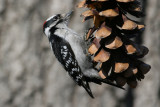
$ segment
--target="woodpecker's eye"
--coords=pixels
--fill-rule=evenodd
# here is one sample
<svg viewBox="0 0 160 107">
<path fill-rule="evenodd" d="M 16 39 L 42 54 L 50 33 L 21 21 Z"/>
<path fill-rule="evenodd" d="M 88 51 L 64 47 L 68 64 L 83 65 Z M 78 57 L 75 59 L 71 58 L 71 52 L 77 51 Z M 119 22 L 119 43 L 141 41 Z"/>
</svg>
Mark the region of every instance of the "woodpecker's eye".
<svg viewBox="0 0 160 107">
<path fill-rule="evenodd" d="M 53 20 L 55 21 L 60 18 L 60 14 L 57 14 L 54 18 Z"/>
<path fill-rule="evenodd" d="M 53 19 L 55 21 L 59 18 L 57 16 Z"/>
</svg>

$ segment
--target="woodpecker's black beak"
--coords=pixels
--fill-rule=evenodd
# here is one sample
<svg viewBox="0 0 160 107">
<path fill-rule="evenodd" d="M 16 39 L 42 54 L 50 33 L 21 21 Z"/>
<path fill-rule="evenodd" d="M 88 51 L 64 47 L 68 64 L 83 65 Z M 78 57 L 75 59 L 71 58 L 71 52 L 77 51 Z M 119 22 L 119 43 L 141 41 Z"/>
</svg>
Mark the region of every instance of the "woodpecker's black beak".
<svg viewBox="0 0 160 107">
<path fill-rule="evenodd" d="M 70 17 L 73 12 L 73 10 L 69 12 L 65 15 L 66 18 Z"/>
<path fill-rule="evenodd" d="M 63 19 L 66 24 L 67 24 L 69 20 L 71 15 L 73 12 L 73 10 L 65 14 L 62 14 Z"/>
</svg>

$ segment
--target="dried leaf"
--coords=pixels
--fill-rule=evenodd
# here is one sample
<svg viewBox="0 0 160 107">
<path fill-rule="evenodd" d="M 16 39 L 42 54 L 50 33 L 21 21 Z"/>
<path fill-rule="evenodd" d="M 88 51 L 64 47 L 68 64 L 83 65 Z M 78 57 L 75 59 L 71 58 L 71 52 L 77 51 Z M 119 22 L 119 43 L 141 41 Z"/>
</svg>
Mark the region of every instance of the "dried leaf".
<svg viewBox="0 0 160 107">
<path fill-rule="evenodd" d="M 102 3 L 100 2 L 94 2 L 90 4 L 87 4 L 87 7 L 91 9 L 91 10 L 99 8 L 102 8 Z"/>
<path fill-rule="evenodd" d="M 133 45 L 129 44 L 131 45 L 125 45 L 127 52 L 127 54 L 132 54 L 136 53 L 136 49 Z"/>
<path fill-rule="evenodd" d="M 134 75 L 137 74 L 138 70 L 139 69 L 135 68 L 134 67 L 133 72 Z"/>
<path fill-rule="evenodd" d="M 98 16 L 94 16 L 94 24 L 95 28 L 99 28 L 101 26 L 102 22 L 106 21 L 105 20 L 105 17 Z"/>
<path fill-rule="evenodd" d="M 124 2 L 124 3 L 136 1 L 134 0 L 115 0 L 118 2 Z"/>
<path fill-rule="evenodd" d="M 99 62 L 106 62 L 110 57 L 110 53 L 104 50 L 105 49 L 100 49 L 102 50 L 94 57 L 94 61 Z"/>
<path fill-rule="evenodd" d="M 98 48 L 95 44 L 91 44 L 91 45 L 88 50 L 88 51 L 91 55 L 95 54 L 98 50 Z"/>
<path fill-rule="evenodd" d="M 122 27 L 123 30 L 135 30 L 133 29 L 137 28 L 138 25 L 134 22 L 130 20 L 126 20 L 125 22 L 124 20 L 124 23 Z"/>
<path fill-rule="evenodd" d="M 141 12 L 142 10 L 142 8 L 140 7 L 136 7 L 134 10 L 134 11 Z"/>
<path fill-rule="evenodd" d="M 84 22 L 89 19 L 93 18 L 94 14 L 96 17 L 98 14 L 99 13 L 95 10 L 88 10 L 84 12 L 80 15 L 84 16 L 84 18 L 82 22 Z"/>
<path fill-rule="evenodd" d="M 119 12 L 113 9 L 107 9 L 109 10 L 102 11 L 98 14 L 101 16 L 110 17 L 115 17 L 119 15 Z"/>
<path fill-rule="evenodd" d="M 103 38 L 107 37 L 111 34 L 112 30 L 112 29 L 104 25 L 102 26 L 98 29 L 98 30 L 95 35 L 96 38 Z"/>
<path fill-rule="evenodd" d="M 89 10 L 88 10 L 84 12 L 83 11 L 82 16 L 86 17 L 95 15 L 93 13 L 93 11 Z"/>
<path fill-rule="evenodd" d="M 117 36 L 116 36 L 114 40 L 110 43 L 110 42 L 105 45 L 106 48 L 112 49 L 116 49 L 122 46 L 123 44 L 122 40 Z"/>
<path fill-rule="evenodd" d="M 128 70 L 129 64 L 130 63 L 115 63 L 115 71 L 113 72 L 118 73 L 120 73 L 126 70 L 127 68 Z"/>
<path fill-rule="evenodd" d="M 84 0 L 80 2 L 77 6 L 79 8 L 85 7 L 86 1 L 87 0 Z"/>
<path fill-rule="evenodd" d="M 138 25 L 138 29 L 141 29 L 145 27 L 144 25 Z"/>
<path fill-rule="evenodd" d="M 102 79 L 105 79 L 106 78 L 106 74 L 103 74 L 105 73 L 101 70 L 100 69 L 99 74 Z"/>
<path fill-rule="evenodd" d="M 87 16 L 89 17 L 83 17 L 85 18 L 81 21 L 84 22 L 86 22 L 84 21 L 94 18 L 91 16 Z"/>
<path fill-rule="evenodd" d="M 86 36 L 85 40 L 88 40 L 91 35 L 93 34 L 96 29 L 95 27 L 91 28 L 90 28 Z"/>
<path fill-rule="evenodd" d="M 148 54 L 149 51 L 148 48 L 147 48 L 144 46 L 140 46 L 132 41 L 128 41 L 131 42 L 127 45 L 125 45 L 127 52 L 127 54 L 135 54 L 136 56 L 143 57 L 147 54 Z"/>
<path fill-rule="evenodd" d="M 91 42 L 94 43 L 99 49 L 100 45 L 100 40 L 102 39 L 93 38 L 95 39 Z"/>
</svg>

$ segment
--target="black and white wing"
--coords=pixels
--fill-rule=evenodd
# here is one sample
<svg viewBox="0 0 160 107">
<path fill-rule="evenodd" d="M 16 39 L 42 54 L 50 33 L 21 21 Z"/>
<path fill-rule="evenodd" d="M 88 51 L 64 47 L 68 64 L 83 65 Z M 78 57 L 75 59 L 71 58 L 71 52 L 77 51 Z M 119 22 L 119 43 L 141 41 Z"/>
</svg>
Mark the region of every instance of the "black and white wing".
<svg viewBox="0 0 160 107">
<path fill-rule="evenodd" d="M 62 65 L 64 68 L 72 78 L 78 85 L 83 86 L 90 96 L 93 97 L 93 96 L 88 83 L 85 78 L 82 72 L 81 71 L 81 70 L 75 57 L 75 55 L 69 43 L 60 37 L 55 35 L 51 35 L 51 37 L 49 39 L 50 44 L 53 51 L 55 55 L 58 60 Z"/>
</svg>

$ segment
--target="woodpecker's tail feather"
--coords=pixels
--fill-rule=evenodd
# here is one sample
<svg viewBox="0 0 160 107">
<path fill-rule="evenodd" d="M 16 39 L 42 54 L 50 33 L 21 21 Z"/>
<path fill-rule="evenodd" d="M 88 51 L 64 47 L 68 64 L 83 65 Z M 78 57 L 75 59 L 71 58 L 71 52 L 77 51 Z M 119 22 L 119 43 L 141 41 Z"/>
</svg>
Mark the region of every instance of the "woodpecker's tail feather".
<svg viewBox="0 0 160 107">
<path fill-rule="evenodd" d="M 124 88 L 112 82 L 111 80 L 107 79 L 103 79 L 99 76 L 93 75 L 89 75 L 88 77 L 88 73 L 84 72 L 87 73 L 85 75 L 87 82 L 91 82 L 101 85 L 103 83 L 105 83 L 118 88 L 125 90 Z M 92 72 L 92 74 L 93 74 L 93 73 Z"/>
<path fill-rule="evenodd" d="M 109 84 L 109 85 L 114 86 L 121 89 L 125 90 L 126 89 L 114 83 L 107 79 L 101 79 L 100 81 L 104 83 Z"/>
<path fill-rule="evenodd" d="M 81 84 L 90 96 L 90 97 L 94 98 L 94 97 L 91 90 L 89 85 L 87 81 L 82 81 L 82 84 Z"/>
</svg>

